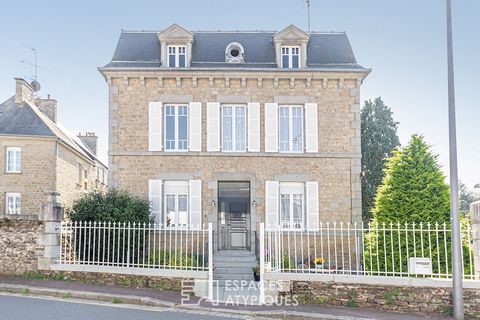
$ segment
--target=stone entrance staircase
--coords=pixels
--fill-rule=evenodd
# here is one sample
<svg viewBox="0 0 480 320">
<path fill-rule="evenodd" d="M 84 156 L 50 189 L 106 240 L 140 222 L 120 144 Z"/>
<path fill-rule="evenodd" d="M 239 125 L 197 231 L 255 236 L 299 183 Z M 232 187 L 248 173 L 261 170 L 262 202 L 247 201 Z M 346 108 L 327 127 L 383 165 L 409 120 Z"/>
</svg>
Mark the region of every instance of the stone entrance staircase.
<svg viewBox="0 0 480 320">
<path fill-rule="evenodd" d="M 231 250 L 226 251 L 220 251 L 214 255 L 214 264 L 215 268 L 213 272 L 214 286 L 213 295 L 214 301 L 234 304 L 251 305 L 257 305 L 259 300 L 259 288 L 258 283 L 254 281 L 253 270 L 251 269 L 257 265 L 256 256 L 249 251 Z"/>
</svg>

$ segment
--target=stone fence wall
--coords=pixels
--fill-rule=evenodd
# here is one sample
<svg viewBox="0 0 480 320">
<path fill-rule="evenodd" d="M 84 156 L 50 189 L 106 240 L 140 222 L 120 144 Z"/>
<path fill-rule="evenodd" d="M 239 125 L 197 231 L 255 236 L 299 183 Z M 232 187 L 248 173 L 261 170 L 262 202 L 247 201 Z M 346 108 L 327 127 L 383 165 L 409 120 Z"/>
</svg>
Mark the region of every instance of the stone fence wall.
<svg viewBox="0 0 480 320">
<path fill-rule="evenodd" d="M 311 281 L 292 281 L 289 292 L 283 293 L 289 295 L 296 295 L 300 303 L 310 303 L 332 305 L 338 305 L 350 307 L 364 307 L 392 311 L 411 313 L 434 313 L 447 315 L 451 315 L 453 311 L 452 306 L 452 302 L 451 289 L 443 287 L 425 287 L 355 284 Z M 476 289 L 464 289 L 464 305 L 467 318 L 480 318 L 480 290 Z"/>
<path fill-rule="evenodd" d="M 0 220 L 0 274 L 19 275 L 28 271 L 34 271 L 38 269 L 38 258 L 43 255 L 44 247 L 39 245 L 38 238 L 43 229 L 43 223 L 39 221 L 9 220 Z"/>
</svg>

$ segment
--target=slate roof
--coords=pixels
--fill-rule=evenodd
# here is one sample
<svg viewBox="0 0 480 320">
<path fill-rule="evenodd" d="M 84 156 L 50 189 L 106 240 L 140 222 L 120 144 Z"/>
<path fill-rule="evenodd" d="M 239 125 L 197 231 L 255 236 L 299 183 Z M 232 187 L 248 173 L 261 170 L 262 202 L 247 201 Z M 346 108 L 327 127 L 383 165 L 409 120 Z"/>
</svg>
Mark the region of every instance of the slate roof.
<svg viewBox="0 0 480 320">
<path fill-rule="evenodd" d="M 250 68 L 277 69 L 273 39 L 276 32 L 272 31 L 244 32 L 228 32 L 220 31 L 216 32 L 202 31 L 193 32 L 194 38 L 192 49 L 192 57 L 191 68 L 226 68 L 235 69 Z M 103 68 L 160 68 L 160 44 L 157 37 L 157 31 L 126 31 L 122 30 L 112 60 Z M 311 32 L 307 52 L 308 57 L 307 64 L 310 69 L 351 69 L 366 70 L 357 63 L 347 36 L 344 32 L 337 32 L 325 33 Z M 244 63 L 238 64 L 225 63 L 225 49 L 230 42 L 239 42 L 244 48 L 245 52 Z"/>
<path fill-rule="evenodd" d="M 0 104 L 0 135 L 38 136 L 49 137 L 56 137 L 88 159 L 102 163 L 88 148 L 80 139 L 65 128 L 59 123 L 53 122 L 34 105 L 26 102 L 18 103 L 15 102 L 15 95 L 7 100 Z"/>
</svg>

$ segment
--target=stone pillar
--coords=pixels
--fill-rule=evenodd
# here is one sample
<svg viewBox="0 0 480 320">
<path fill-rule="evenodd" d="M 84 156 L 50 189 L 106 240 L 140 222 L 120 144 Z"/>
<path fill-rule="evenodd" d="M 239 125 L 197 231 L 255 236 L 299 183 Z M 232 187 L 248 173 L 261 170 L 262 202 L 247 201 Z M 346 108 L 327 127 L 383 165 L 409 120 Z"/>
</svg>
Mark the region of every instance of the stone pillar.
<svg viewBox="0 0 480 320">
<path fill-rule="evenodd" d="M 480 279 L 480 201 L 476 201 L 470 205 L 470 210 L 472 229 L 473 241 L 474 263 L 474 269 L 475 279 Z"/>
<path fill-rule="evenodd" d="M 47 201 L 43 204 L 41 212 L 38 219 L 43 222 L 43 232 L 39 234 L 39 238 L 38 239 L 39 245 L 44 247 L 43 255 L 38 258 L 38 270 L 49 270 L 51 267 L 60 256 L 60 242 L 61 222 L 63 221 L 64 213 L 64 208 L 57 201 L 58 192 L 54 191 L 50 191 L 46 193 L 47 197 Z"/>
</svg>

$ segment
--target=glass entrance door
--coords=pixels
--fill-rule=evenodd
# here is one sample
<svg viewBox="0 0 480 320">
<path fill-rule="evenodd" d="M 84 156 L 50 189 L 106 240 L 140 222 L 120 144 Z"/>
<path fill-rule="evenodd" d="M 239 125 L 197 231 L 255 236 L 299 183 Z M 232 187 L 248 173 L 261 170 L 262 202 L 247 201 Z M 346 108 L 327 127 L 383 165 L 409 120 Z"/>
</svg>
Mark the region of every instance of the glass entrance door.
<svg viewBox="0 0 480 320">
<path fill-rule="evenodd" d="M 250 186 L 249 182 L 219 182 L 218 202 L 219 228 L 219 250 L 246 250 L 250 249 L 250 212 L 249 208 L 250 198 Z"/>
</svg>

